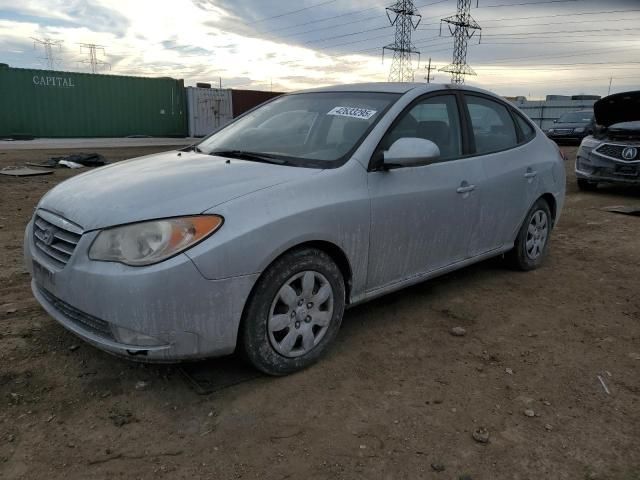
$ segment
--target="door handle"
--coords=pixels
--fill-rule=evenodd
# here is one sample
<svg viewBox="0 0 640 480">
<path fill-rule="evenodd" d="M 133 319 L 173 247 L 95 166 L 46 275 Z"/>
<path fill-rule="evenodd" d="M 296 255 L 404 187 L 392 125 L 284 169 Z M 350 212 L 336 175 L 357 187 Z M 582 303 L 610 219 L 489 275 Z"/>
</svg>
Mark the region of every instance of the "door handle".
<svg viewBox="0 0 640 480">
<path fill-rule="evenodd" d="M 533 178 L 537 176 L 537 171 L 536 171 L 529 169 L 528 169 L 526 173 L 525 172 L 524 177 L 528 179 Z"/>
<path fill-rule="evenodd" d="M 457 193 L 462 194 L 468 193 L 474 191 L 476 187 L 477 186 L 473 185 L 465 184 L 466 185 L 462 185 L 456 189 Z"/>
</svg>

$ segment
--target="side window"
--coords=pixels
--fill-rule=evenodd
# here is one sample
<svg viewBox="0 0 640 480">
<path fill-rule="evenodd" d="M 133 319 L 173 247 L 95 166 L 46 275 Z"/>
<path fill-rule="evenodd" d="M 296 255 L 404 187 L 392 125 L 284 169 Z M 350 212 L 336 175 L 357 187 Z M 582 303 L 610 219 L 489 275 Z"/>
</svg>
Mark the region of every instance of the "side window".
<svg viewBox="0 0 640 480">
<path fill-rule="evenodd" d="M 531 140 L 535 136 L 535 132 L 534 128 L 530 124 L 530 123 L 523 118 L 522 115 L 517 112 L 513 112 L 517 123 L 523 135 L 525 142 Z"/>
<path fill-rule="evenodd" d="M 409 137 L 426 139 L 432 141 L 439 147 L 441 154 L 441 159 L 445 160 L 460 157 L 462 150 L 461 144 L 460 123 L 455 95 L 440 95 L 419 102 L 408 111 L 402 114 L 402 118 L 387 133 L 382 141 L 382 149 L 387 151 L 395 141 L 401 138 Z"/>
<path fill-rule="evenodd" d="M 514 147 L 518 145 L 518 140 L 515 125 L 509 112 L 506 106 L 492 100 L 470 95 L 465 95 L 466 100 L 471 120 L 475 140 L 476 152 L 481 154 L 499 151 Z"/>
</svg>

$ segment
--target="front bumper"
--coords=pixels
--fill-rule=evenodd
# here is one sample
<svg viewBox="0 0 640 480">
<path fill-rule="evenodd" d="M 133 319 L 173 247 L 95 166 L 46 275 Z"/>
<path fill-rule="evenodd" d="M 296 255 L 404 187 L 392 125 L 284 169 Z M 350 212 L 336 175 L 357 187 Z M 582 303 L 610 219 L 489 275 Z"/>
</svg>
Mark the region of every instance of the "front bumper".
<svg viewBox="0 0 640 480">
<path fill-rule="evenodd" d="M 187 256 L 182 254 L 161 263 L 146 267 L 130 267 L 115 263 L 90 261 L 86 252 L 98 232 L 84 233 L 68 263 L 61 268 L 52 264 L 33 242 L 33 222 L 29 222 L 25 234 L 24 246 L 25 264 L 32 274 L 32 290 L 37 300 L 50 315 L 66 328 L 93 345 L 110 353 L 142 361 L 169 362 L 230 354 L 235 348 L 238 329 L 243 308 L 258 275 L 249 275 L 218 280 L 206 280 Z M 120 341 L 118 332 L 121 328 L 153 338 L 153 343 L 143 342 L 138 345 Z"/>
<path fill-rule="evenodd" d="M 575 173 L 577 178 L 586 180 L 593 183 L 600 182 L 614 183 L 630 185 L 640 185 L 640 162 L 629 162 L 619 161 L 596 153 L 592 151 L 586 154 L 582 152 L 578 152 L 575 167 Z"/>
</svg>

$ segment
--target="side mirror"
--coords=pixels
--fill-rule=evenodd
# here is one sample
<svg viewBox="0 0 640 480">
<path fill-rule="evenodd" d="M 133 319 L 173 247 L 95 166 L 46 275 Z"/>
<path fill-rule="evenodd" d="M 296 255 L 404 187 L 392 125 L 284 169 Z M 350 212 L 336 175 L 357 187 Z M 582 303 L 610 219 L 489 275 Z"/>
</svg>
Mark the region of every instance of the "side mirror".
<svg viewBox="0 0 640 480">
<path fill-rule="evenodd" d="M 396 140 L 387 151 L 384 152 L 384 164 L 387 168 L 424 165 L 428 164 L 436 160 L 440 157 L 440 151 L 438 146 L 432 141 L 420 138 L 407 137 Z"/>
</svg>

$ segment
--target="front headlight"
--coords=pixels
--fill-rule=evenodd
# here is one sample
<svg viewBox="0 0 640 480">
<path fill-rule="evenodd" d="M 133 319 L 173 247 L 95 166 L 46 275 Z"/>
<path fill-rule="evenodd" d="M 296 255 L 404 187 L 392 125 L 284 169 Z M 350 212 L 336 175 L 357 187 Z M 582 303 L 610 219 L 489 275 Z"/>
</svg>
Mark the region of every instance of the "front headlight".
<svg viewBox="0 0 640 480">
<path fill-rule="evenodd" d="M 579 127 L 574 129 L 574 133 L 583 133 L 585 130 L 585 128 L 581 127 Z"/>
<path fill-rule="evenodd" d="M 117 262 L 132 266 L 145 266 L 163 261 L 193 246 L 219 229 L 223 222 L 223 218 L 216 215 L 201 215 L 144 222 L 106 229 L 100 232 L 89 249 L 89 258 L 93 260 Z"/>
</svg>

